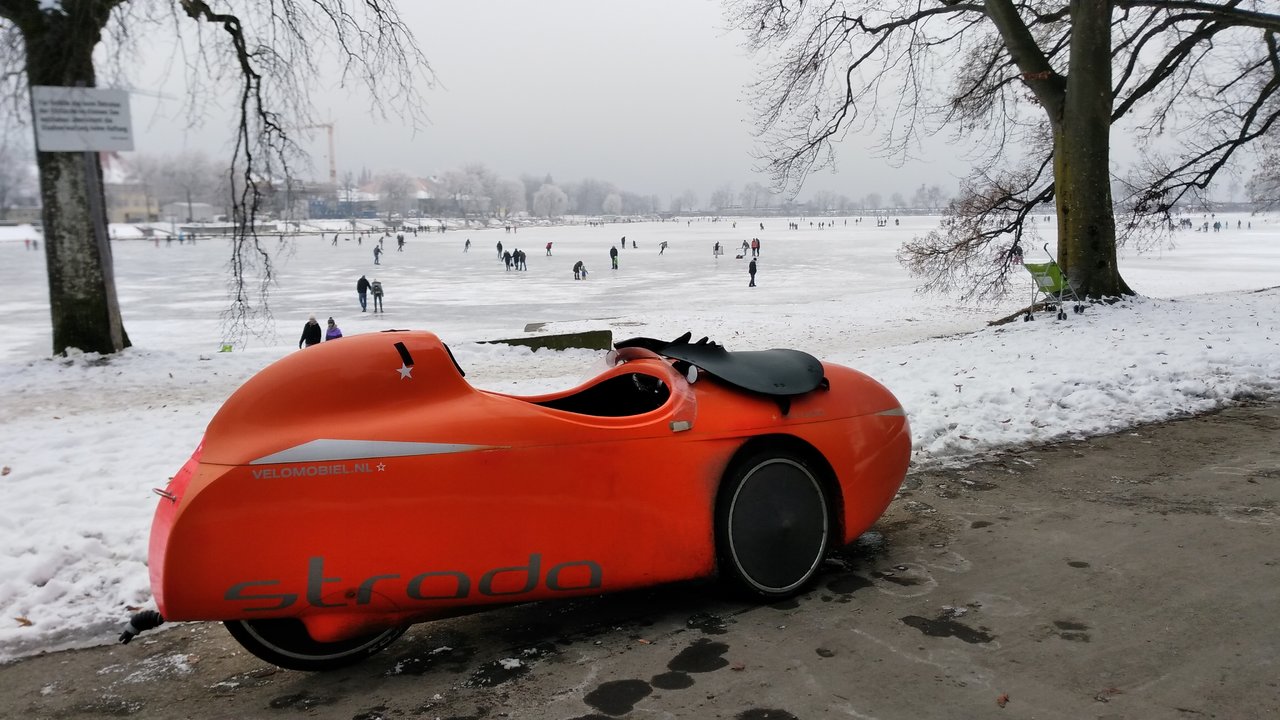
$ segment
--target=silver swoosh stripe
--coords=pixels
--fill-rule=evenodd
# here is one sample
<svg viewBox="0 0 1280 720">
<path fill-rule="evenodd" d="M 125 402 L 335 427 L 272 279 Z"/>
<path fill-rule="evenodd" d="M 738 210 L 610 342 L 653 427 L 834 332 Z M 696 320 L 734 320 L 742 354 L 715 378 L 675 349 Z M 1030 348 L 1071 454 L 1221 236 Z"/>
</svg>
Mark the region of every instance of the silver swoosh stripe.
<svg viewBox="0 0 1280 720">
<path fill-rule="evenodd" d="M 327 462 L 373 458 L 460 453 L 494 449 L 498 446 L 445 443 L 358 440 L 318 439 L 251 461 L 249 465 L 310 462 Z"/>
<path fill-rule="evenodd" d="M 882 411 L 874 414 L 881 416 L 905 416 L 905 410 L 901 407 L 896 408 Z"/>
</svg>

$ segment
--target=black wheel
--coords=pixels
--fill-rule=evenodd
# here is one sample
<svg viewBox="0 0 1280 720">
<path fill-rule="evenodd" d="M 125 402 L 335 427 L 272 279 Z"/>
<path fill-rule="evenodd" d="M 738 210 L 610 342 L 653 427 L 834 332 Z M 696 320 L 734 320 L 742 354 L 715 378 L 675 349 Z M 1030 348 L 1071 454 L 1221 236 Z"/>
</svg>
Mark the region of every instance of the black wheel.
<svg viewBox="0 0 1280 720">
<path fill-rule="evenodd" d="M 721 575 L 755 596 L 770 599 L 784 598 L 796 594 L 815 573 L 823 559 L 830 539 L 831 525 L 827 493 L 822 481 L 801 457 L 785 450 L 766 449 L 748 456 L 729 469 L 719 491 L 716 522 L 718 559 Z"/>
<path fill-rule="evenodd" d="M 1034 320 L 1034 316 L 1032 314 L 1028 313 L 1028 314 L 1024 316 L 1024 322 L 1027 321 L 1032 321 Z"/>
<path fill-rule="evenodd" d="M 1063 320 L 1067 319 L 1067 315 L 1065 311 L 1059 310 L 1058 314 L 1057 315 L 1057 319 L 1062 320 Z"/>
<path fill-rule="evenodd" d="M 1083 305 L 1078 304 L 1073 307 L 1074 312 L 1078 314 L 1082 314 L 1085 309 Z"/>
<path fill-rule="evenodd" d="M 262 660 L 287 669 L 305 671 L 324 671 L 336 669 L 359 662 L 383 649 L 405 632 L 405 626 L 395 627 L 373 634 L 335 642 L 320 642 L 313 640 L 300 620 L 291 618 L 223 622 L 229 632 L 245 649 Z"/>
</svg>

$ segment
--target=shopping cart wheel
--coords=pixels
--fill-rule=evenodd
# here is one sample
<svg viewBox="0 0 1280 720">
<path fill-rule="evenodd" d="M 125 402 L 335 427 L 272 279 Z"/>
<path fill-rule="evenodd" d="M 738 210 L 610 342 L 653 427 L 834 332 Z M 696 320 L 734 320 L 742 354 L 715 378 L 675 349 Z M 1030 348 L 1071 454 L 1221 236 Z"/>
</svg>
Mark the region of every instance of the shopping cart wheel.
<svg viewBox="0 0 1280 720">
<path fill-rule="evenodd" d="M 1073 311 L 1078 314 L 1082 314 L 1085 308 L 1084 305 L 1078 304 L 1073 307 Z"/>
<path fill-rule="evenodd" d="M 1065 311 L 1063 310 L 1059 310 L 1057 314 L 1057 319 L 1062 320 L 1063 320 L 1067 319 L 1067 315 Z"/>
<path fill-rule="evenodd" d="M 1025 322 L 1034 320 L 1034 316 L 1030 313 L 1029 312 L 1023 316 L 1024 323 Z"/>
</svg>

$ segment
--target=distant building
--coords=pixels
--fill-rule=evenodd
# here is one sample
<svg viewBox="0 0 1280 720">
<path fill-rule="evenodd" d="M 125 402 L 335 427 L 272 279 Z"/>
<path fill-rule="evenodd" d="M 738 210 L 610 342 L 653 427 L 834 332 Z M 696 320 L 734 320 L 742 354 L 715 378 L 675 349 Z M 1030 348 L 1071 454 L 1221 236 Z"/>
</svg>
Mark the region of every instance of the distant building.
<svg viewBox="0 0 1280 720">
<path fill-rule="evenodd" d="M 418 216 L 433 215 L 442 209 L 439 202 L 441 191 L 441 184 L 433 178 L 415 178 L 412 198 L 414 210 Z"/>
<path fill-rule="evenodd" d="M 37 224 L 41 222 L 41 212 L 38 177 L 34 162 L 17 161 L 14 167 L 5 168 L 6 179 L 8 183 L 4 197 L 4 205 L 0 206 L 0 223 L 9 224 Z"/>
<path fill-rule="evenodd" d="M 42 224 L 42 209 L 39 205 L 35 204 L 33 199 L 20 199 L 19 204 L 8 207 L 0 219 L 5 224 Z"/>
<path fill-rule="evenodd" d="M 162 206 L 161 211 L 162 219 L 178 222 L 207 222 L 215 220 L 217 216 L 221 214 L 222 208 L 206 203 L 194 202 L 190 203 L 184 202 L 171 202 Z"/>
<path fill-rule="evenodd" d="M 119 184 L 103 183 L 106 196 L 108 221 L 112 223 L 139 223 L 158 220 L 158 204 L 149 194 L 144 186 L 134 183 L 123 183 Z"/>
<path fill-rule="evenodd" d="M 115 153 L 99 153 L 103 177 L 103 188 L 106 200 L 108 223 L 138 223 L 158 220 L 159 204 L 145 184 L 137 180 L 134 174 L 125 162 Z"/>
<path fill-rule="evenodd" d="M 373 218 L 400 215 L 404 217 L 418 217 L 435 215 L 445 210 L 441 203 L 440 183 L 433 178 L 410 178 L 410 186 L 402 200 L 396 203 L 400 209 L 389 209 L 390 199 L 383 195 L 381 178 L 375 177 L 358 186 L 332 188 L 326 193 L 316 192 L 309 195 L 307 203 L 311 217 L 322 218 Z"/>
</svg>

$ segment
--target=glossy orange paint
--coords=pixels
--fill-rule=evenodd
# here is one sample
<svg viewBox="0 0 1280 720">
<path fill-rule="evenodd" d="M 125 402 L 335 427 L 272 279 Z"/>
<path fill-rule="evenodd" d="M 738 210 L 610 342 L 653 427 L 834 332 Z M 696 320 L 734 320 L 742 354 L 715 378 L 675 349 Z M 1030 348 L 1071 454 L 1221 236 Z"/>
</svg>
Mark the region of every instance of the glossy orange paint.
<svg viewBox="0 0 1280 720">
<path fill-rule="evenodd" d="M 151 584 L 161 612 L 169 621 L 300 617 L 315 640 L 332 641 L 480 606 L 606 592 L 715 574 L 716 492 L 734 455 L 759 437 L 790 436 L 811 448 L 816 463 L 829 469 L 841 539 L 849 542 L 876 522 L 905 476 L 910 448 L 908 421 L 893 394 L 859 371 L 823 363 L 829 388 L 796 397 L 785 415 L 775 400 L 745 393 L 705 374 L 693 384 L 666 359 L 646 350 L 624 348 L 619 363 L 574 389 L 536 397 L 519 397 L 471 388 L 437 335 L 416 331 L 359 334 L 294 353 L 264 369 L 230 397 L 211 422 L 199 448 L 169 484 L 155 515 L 150 544 Z M 603 387 L 665 385 L 660 405 L 620 417 L 605 417 L 546 406 Z"/>
</svg>

